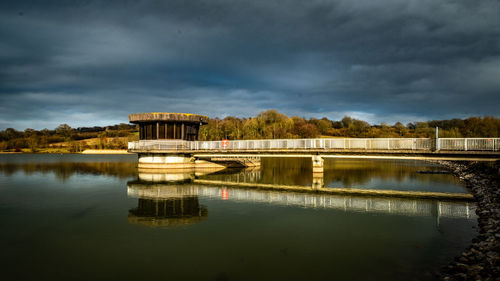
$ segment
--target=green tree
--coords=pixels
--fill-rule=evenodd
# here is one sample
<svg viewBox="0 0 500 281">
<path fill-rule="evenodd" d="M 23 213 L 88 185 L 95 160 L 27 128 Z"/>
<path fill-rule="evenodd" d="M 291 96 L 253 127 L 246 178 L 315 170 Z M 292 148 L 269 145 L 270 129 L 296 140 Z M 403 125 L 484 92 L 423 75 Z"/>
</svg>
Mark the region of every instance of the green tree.
<svg viewBox="0 0 500 281">
<path fill-rule="evenodd" d="M 321 118 L 323 119 L 318 120 L 316 124 L 317 127 L 321 135 L 330 135 L 331 133 L 332 126 L 332 122 L 326 118 Z"/>
<path fill-rule="evenodd" d="M 267 139 L 273 139 L 284 138 L 288 137 L 290 129 L 293 127 L 293 121 L 286 115 L 282 114 L 275 110 L 268 110 L 263 112 L 262 112 L 257 115 L 257 119 L 262 122 L 258 122 L 259 128 L 262 133 L 263 137 Z"/>
<path fill-rule="evenodd" d="M 400 136 L 404 136 L 406 135 L 408 131 L 406 127 L 400 122 L 396 122 L 393 127 L 396 133 Z"/>
<path fill-rule="evenodd" d="M 247 120 L 243 126 L 243 135 L 244 139 L 262 139 L 263 137 L 263 132 L 262 130 L 264 126 L 261 120 L 256 118 L 251 118 Z"/>
<path fill-rule="evenodd" d="M 364 136 L 370 127 L 371 127 L 369 123 L 365 121 L 355 119 L 351 119 L 351 121 L 348 126 L 347 128 L 347 132 L 349 136 L 354 137 L 360 137 Z"/>
<path fill-rule="evenodd" d="M 72 137 L 74 132 L 72 128 L 68 125 L 66 124 L 62 124 L 55 128 L 56 134 L 57 134 L 63 137 L 67 140 L 70 140 Z"/>
<path fill-rule="evenodd" d="M 0 151 L 4 151 L 8 149 L 8 142 L 6 141 L 0 141 Z"/>
<path fill-rule="evenodd" d="M 433 137 L 434 131 L 435 133 L 435 128 L 430 128 L 427 122 L 417 122 L 415 125 L 415 133 L 416 137 L 426 137 L 428 138 Z"/>
</svg>

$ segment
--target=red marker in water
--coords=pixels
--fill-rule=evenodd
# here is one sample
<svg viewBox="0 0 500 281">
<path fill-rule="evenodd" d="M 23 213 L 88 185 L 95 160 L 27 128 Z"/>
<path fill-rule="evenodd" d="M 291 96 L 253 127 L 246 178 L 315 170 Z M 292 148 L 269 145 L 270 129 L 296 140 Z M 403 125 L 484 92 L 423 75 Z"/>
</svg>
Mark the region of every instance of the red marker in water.
<svg viewBox="0 0 500 281">
<path fill-rule="evenodd" d="M 222 189 L 221 194 L 221 199 L 224 200 L 228 200 L 229 196 L 229 191 L 226 189 Z"/>
</svg>

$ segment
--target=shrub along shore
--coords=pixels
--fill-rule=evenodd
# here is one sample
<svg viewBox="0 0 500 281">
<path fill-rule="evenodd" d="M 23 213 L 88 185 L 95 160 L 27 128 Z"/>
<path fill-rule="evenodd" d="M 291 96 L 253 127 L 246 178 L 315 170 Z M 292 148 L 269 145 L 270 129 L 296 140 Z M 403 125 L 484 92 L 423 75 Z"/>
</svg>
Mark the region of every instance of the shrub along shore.
<svg viewBox="0 0 500 281">
<path fill-rule="evenodd" d="M 64 148 L 50 148 L 46 149 L 41 149 L 34 152 L 28 149 L 23 149 L 19 151 L 0 151 L 0 154 L 21 154 L 25 153 L 30 154 L 86 154 L 132 154 L 134 153 L 130 153 L 125 149 L 88 149 L 78 152 L 74 152 Z"/>
<path fill-rule="evenodd" d="M 454 174 L 463 181 L 474 196 L 477 204 L 476 214 L 478 215 L 478 219 L 479 235 L 472 240 L 472 244 L 459 256 L 447 266 L 443 270 L 441 273 L 443 280 L 499 280 L 500 274 L 500 167 L 500 162 L 491 163 L 477 162 L 463 162 L 439 161 L 439 163 L 448 168 Z"/>
</svg>

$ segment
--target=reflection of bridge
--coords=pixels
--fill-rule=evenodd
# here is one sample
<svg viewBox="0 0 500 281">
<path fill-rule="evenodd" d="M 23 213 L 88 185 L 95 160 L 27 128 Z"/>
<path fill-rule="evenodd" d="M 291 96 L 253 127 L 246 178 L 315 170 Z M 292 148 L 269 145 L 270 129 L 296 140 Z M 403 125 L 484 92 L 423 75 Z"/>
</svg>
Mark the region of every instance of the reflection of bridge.
<svg viewBox="0 0 500 281">
<path fill-rule="evenodd" d="M 127 188 L 128 197 L 151 198 L 176 198 L 188 196 L 195 196 L 247 202 L 253 202 L 309 208 L 320 208 L 359 212 L 384 213 L 413 216 L 434 216 L 439 217 L 476 219 L 474 203 L 456 201 L 452 202 L 446 201 L 413 199 L 340 195 L 299 192 L 289 192 L 243 188 L 227 187 L 223 186 L 219 187 L 209 185 L 189 184 L 179 185 L 155 183 L 129 182 Z"/>
<path fill-rule="evenodd" d="M 429 199 L 448 200 L 471 201 L 473 200 L 473 195 L 466 193 L 454 193 L 440 192 L 418 191 L 381 189 L 347 188 L 343 187 L 327 188 L 317 185 L 313 182 L 312 186 L 283 185 L 277 184 L 253 183 L 220 181 L 216 180 L 194 179 L 191 181 L 197 184 L 210 185 L 233 186 L 248 188 L 255 188 L 278 191 L 290 191 L 311 193 L 319 193 L 337 195 L 364 196 L 377 196 L 407 198 Z"/>
</svg>

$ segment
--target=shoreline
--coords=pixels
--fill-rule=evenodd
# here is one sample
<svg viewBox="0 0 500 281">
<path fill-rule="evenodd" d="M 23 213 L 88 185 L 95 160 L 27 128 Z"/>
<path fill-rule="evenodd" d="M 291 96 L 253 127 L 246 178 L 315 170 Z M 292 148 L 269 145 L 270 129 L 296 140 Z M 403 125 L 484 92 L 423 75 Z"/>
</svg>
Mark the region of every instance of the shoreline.
<svg viewBox="0 0 500 281">
<path fill-rule="evenodd" d="M 500 275 L 500 165 L 500 161 L 489 165 L 485 163 L 471 162 L 438 161 L 436 162 L 448 169 L 465 184 L 467 188 L 473 195 L 477 205 L 476 213 L 478 217 L 478 235 L 472 239 L 471 244 L 457 257 L 441 270 L 440 274 L 440 278 L 444 280 L 497 280 Z"/>
<path fill-rule="evenodd" d="M 82 154 L 136 154 L 134 153 L 130 153 L 126 150 L 121 150 L 103 149 L 102 150 L 96 149 L 87 149 L 79 153 Z"/>
<path fill-rule="evenodd" d="M 134 154 L 136 153 L 131 153 L 126 150 L 103 149 L 102 150 L 98 149 L 86 149 L 86 150 L 79 152 L 56 151 L 32 152 L 20 151 L 21 152 L 7 151 L 0 151 L 0 154 L 121 154 Z"/>
</svg>

